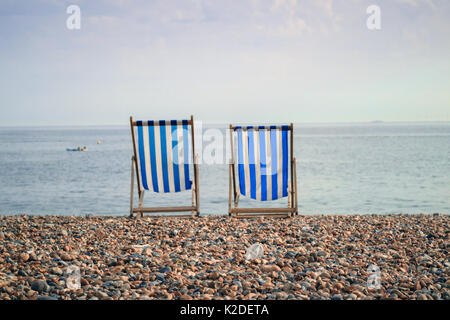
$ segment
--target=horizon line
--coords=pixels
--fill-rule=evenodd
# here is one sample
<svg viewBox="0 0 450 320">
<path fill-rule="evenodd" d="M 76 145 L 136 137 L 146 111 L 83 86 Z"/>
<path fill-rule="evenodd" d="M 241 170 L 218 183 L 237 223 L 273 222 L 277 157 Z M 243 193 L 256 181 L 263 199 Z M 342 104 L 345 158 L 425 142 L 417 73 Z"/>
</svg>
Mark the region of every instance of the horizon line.
<svg viewBox="0 0 450 320">
<path fill-rule="evenodd" d="M 380 124 L 411 123 L 450 123 L 450 120 L 398 120 L 394 121 L 374 120 L 370 120 L 368 121 L 294 121 L 291 123 L 298 124 Z M 97 124 L 94 123 L 90 124 L 77 124 L 20 124 L 6 125 L 0 124 L 0 128 L 7 128 L 40 127 L 95 127 L 122 126 L 128 126 L 128 123 L 119 123 Z M 222 121 L 198 120 L 194 121 L 200 121 L 204 123 L 211 124 L 229 124 L 229 121 Z M 262 121 L 234 121 L 231 123 L 258 123 Z M 285 123 L 278 121 L 271 121 L 274 123 Z M 288 123 L 289 121 L 285 122 Z"/>
</svg>

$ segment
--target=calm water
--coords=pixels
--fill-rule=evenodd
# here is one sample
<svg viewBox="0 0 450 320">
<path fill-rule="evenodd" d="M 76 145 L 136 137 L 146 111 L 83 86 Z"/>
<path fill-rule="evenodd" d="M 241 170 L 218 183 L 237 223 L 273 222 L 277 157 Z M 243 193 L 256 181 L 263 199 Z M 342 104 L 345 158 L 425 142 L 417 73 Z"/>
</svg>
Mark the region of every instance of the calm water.
<svg viewBox="0 0 450 320">
<path fill-rule="evenodd" d="M 301 214 L 430 213 L 450 213 L 450 123 L 406 124 L 375 123 L 371 124 L 328 124 L 314 125 L 298 124 L 295 128 L 295 154 L 298 160 L 299 201 Z M 129 127 L 118 127 L 26 128 L 0 128 L 0 214 L 50 214 L 73 215 L 95 214 L 104 215 L 127 215 L 129 210 L 131 140 Z M 228 189 L 228 169 L 226 165 L 204 165 L 200 165 L 201 197 L 201 213 L 206 214 L 223 214 L 227 213 Z M 155 206 L 177 203 L 190 204 L 190 191 L 175 195 L 162 195 L 146 194 L 145 204 Z M 65 148 L 73 148 L 78 146 L 88 146 L 88 152 L 67 152 Z M 255 203 L 248 201 L 241 201 L 244 207 Z M 102 144 L 96 145 L 97 140 L 101 140 Z M 277 205 L 281 203 L 274 202 L 269 205 Z"/>
</svg>

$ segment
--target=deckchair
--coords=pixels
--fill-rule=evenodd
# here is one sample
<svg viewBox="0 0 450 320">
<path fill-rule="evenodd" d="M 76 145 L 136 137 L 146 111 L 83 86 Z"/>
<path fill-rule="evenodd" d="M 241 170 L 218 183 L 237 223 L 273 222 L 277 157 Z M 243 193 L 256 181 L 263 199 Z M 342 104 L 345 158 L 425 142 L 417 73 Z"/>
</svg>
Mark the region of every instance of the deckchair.
<svg viewBox="0 0 450 320">
<path fill-rule="evenodd" d="M 229 216 L 244 217 L 265 216 L 286 217 L 298 214 L 298 204 L 296 170 L 296 160 L 293 156 L 293 123 L 289 125 L 277 126 L 236 126 L 230 125 L 231 159 L 229 166 Z M 288 197 L 288 207 L 280 208 L 238 208 L 240 195 L 256 200 L 263 201 L 275 200 Z M 238 144 L 235 151 L 235 139 Z"/>
<path fill-rule="evenodd" d="M 195 153 L 193 115 L 189 120 L 134 121 L 130 116 L 130 123 L 134 154 L 132 158 L 130 204 L 130 216 L 133 217 L 134 213 L 140 218 L 145 213 L 190 212 L 192 214 L 174 215 L 178 217 L 198 216 L 200 214 L 199 207 L 199 198 L 198 157 Z M 155 193 L 168 193 L 179 192 L 192 189 L 192 206 L 150 207 L 143 207 L 144 191 L 151 191 Z M 138 207 L 134 207 L 134 176 L 135 172 L 139 199 Z M 189 157 L 192 153 L 194 179 L 192 183 L 189 173 Z M 190 131 L 191 141 L 188 140 Z"/>
</svg>

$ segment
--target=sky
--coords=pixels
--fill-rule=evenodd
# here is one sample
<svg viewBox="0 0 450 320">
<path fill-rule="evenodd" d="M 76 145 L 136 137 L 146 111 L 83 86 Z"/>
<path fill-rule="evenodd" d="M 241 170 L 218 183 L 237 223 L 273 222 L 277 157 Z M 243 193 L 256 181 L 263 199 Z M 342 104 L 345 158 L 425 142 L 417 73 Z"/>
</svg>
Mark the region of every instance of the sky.
<svg viewBox="0 0 450 320">
<path fill-rule="evenodd" d="M 128 124 L 130 114 L 139 119 L 183 119 L 192 114 L 199 120 L 215 122 L 355 122 L 379 120 L 388 121 L 450 121 L 450 0 L 157 0 L 32 0 L 0 0 L 0 125 L 89 125 Z M 367 9 L 371 4 L 380 7 L 380 30 L 370 30 L 367 26 Z M 80 29 L 67 29 L 67 8 L 70 4 L 80 7 Z"/>
</svg>

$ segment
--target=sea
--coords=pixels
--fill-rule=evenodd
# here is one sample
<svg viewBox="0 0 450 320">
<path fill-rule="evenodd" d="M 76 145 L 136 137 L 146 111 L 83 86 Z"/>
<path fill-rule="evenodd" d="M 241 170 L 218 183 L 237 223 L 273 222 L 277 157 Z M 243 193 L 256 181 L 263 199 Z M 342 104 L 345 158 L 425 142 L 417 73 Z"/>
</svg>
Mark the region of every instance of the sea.
<svg viewBox="0 0 450 320">
<path fill-rule="evenodd" d="M 365 123 L 329 123 L 325 124 L 301 123 L 294 124 L 294 154 L 297 159 L 297 177 L 299 192 L 299 214 L 305 215 L 316 214 L 339 215 L 346 214 L 417 214 L 450 213 L 450 122 L 404 123 L 369 122 Z M 129 125 L 117 126 L 39 127 L 0 127 L 0 215 L 104 215 L 129 216 L 132 147 Z M 201 133 L 196 135 L 202 160 L 199 167 L 200 191 L 200 210 L 202 215 L 227 215 L 229 180 L 226 147 L 228 143 L 225 128 L 229 125 L 201 123 Z M 172 194 L 145 193 L 144 206 L 191 205 L 191 191 Z M 259 206 L 286 206 L 286 199 L 261 203 L 241 197 L 240 204 L 244 207 Z M 65 150 L 86 146 L 87 152 L 75 152 Z M 217 138 L 213 148 L 211 136 L 223 132 L 223 138 Z"/>
</svg>

